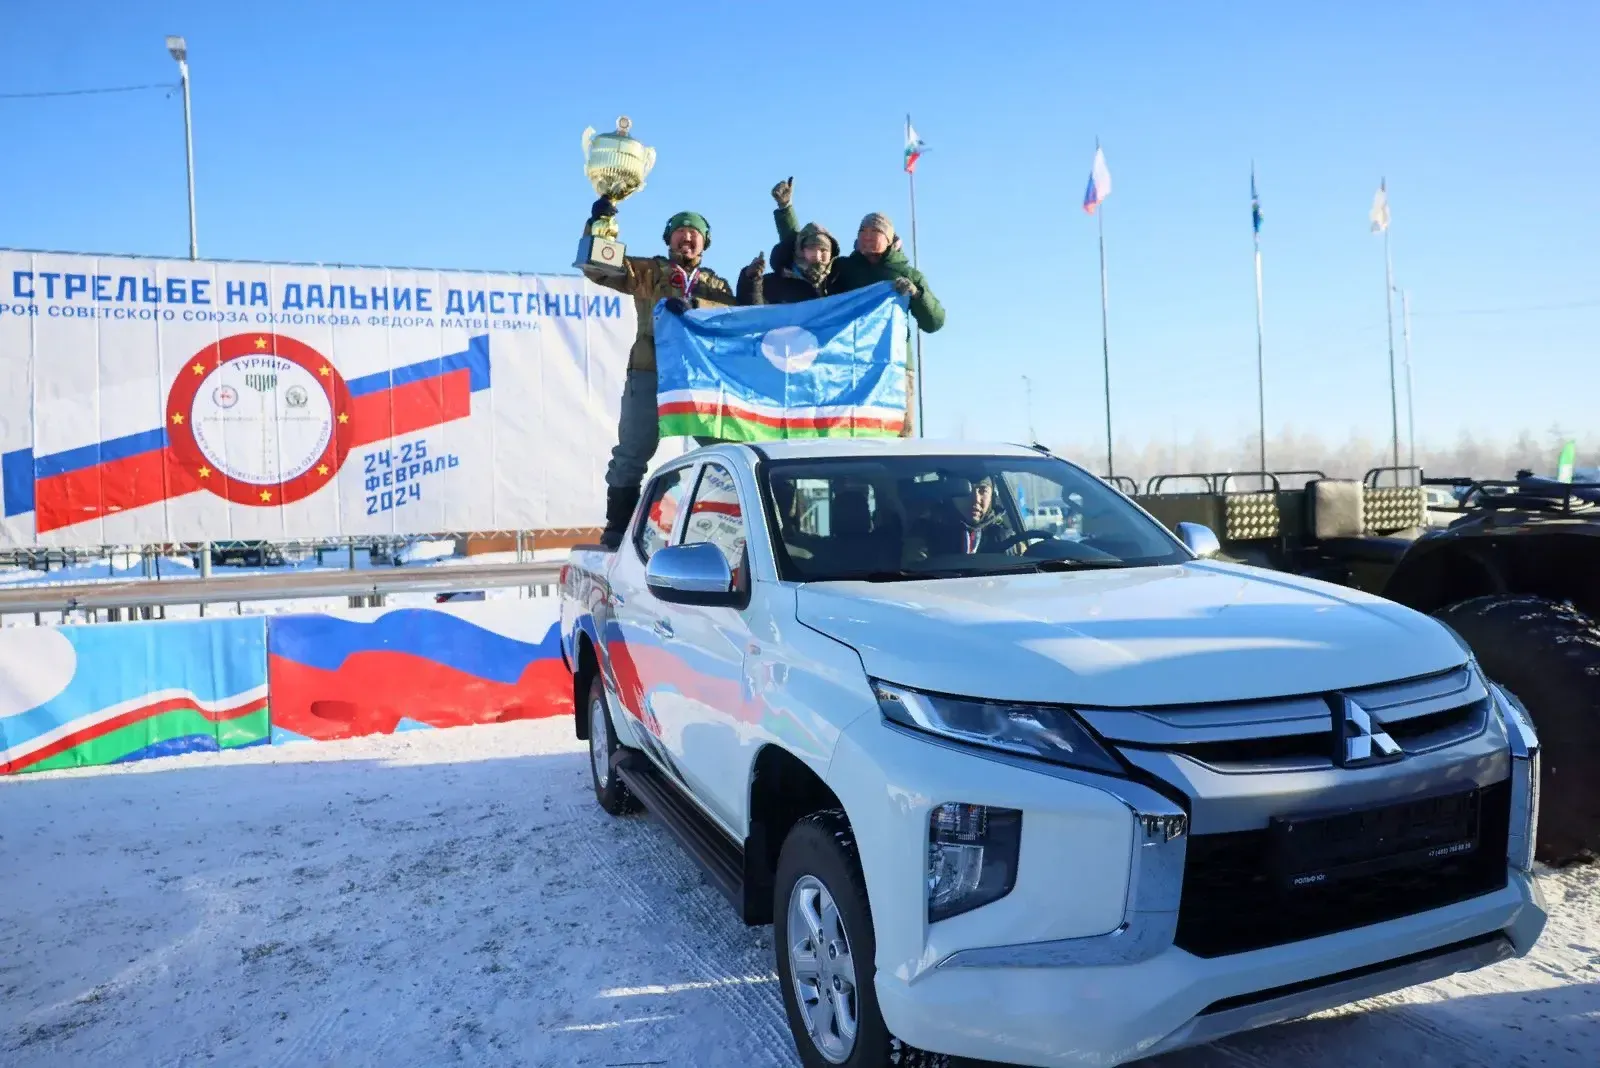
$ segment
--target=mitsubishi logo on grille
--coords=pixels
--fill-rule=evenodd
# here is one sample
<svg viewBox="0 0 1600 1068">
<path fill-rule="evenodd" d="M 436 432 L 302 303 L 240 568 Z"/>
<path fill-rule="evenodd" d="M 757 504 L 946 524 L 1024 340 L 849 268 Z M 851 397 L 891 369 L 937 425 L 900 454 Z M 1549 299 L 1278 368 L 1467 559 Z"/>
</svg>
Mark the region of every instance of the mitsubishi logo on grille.
<svg viewBox="0 0 1600 1068">
<path fill-rule="evenodd" d="M 1365 708 L 1346 695 L 1332 695 L 1329 702 L 1333 712 L 1334 763 L 1342 767 L 1360 767 L 1388 763 L 1402 759 L 1403 753 L 1399 746 Z"/>
</svg>

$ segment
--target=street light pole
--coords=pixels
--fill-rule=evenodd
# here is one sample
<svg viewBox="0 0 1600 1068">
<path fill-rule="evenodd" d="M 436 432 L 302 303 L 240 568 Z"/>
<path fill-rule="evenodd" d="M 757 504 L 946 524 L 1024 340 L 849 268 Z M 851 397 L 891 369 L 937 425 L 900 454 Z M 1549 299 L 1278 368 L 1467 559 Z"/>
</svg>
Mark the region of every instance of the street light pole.
<svg viewBox="0 0 1600 1068">
<path fill-rule="evenodd" d="M 193 154 L 189 71 L 186 59 L 186 42 L 182 36 L 170 35 L 165 39 L 169 53 L 179 66 L 183 99 L 188 189 L 189 233 L 189 253 L 191 261 L 198 258 L 197 244 Z"/>
</svg>

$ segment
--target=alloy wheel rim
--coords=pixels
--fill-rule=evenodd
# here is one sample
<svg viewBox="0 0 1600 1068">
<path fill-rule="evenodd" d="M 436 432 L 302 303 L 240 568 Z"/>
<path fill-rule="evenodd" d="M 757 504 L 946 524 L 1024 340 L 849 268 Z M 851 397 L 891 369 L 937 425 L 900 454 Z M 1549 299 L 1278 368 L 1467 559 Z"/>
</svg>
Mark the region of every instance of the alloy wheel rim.
<svg viewBox="0 0 1600 1068">
<path fill-rule="evenodd" d="M 827 887 L 815 876 L 805 875 L 794 884 L 788 904 L 789 980 L 808 1035 L 820 1054 L 831 1063 L 842 1064 L 853 1052 L 859 1029 L 858 985 L 852 949 L 838 906 Z"/>
</svg>

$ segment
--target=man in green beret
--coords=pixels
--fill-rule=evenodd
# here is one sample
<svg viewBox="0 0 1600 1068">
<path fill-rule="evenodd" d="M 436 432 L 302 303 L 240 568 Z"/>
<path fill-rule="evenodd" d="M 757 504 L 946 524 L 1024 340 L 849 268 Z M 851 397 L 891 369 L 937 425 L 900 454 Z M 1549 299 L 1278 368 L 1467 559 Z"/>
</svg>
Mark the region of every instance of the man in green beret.
<svg viewBox="0 0 1600 1068">
<path fill-rule="evenodd" d="M 711 242 L 711 229 L 706 219 L 696 212 L 679 212 L 669 219 L 663 232 L 668 256 L 625 257 L 623 275 L 617 276 L 586 269 L 584 275 L 597 284 L 632 296 L 637 312 L 637 335 L 630 351 L 618 425 L 618 439 L 606 472 L 607 495 L 606 522 L 601 542 L 610 549 L 619 546 L 638 501 L 645 472 L 659 445 L 656 354 L 652 314 L 657 301 L 666 300 L 667 309 L 678 315 L 691 308 L 735 305 L 735 297 L 729 283 L 701 262 Z M 615 205 L 603 197 L 594 204 L 589 222 L 615 213 Z M 704 445 L 711 439 L 698 439 Z"/>
</svg>

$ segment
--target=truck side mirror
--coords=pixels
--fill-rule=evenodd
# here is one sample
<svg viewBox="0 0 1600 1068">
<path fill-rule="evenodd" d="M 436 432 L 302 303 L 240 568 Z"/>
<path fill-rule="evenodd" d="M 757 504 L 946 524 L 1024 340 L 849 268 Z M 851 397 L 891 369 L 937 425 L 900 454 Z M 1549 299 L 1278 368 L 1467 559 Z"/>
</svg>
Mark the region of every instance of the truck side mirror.
<svg viewBox="0 0 1600 1068">
<path fill-rule="evenodd" d="M 736 586 L 732 572 L 722 551 L 708 541 L 696 544 L 671 546 L 660 549 L 650 557 L 646 570 L 646 585 L 657 598 L 667 603 L 709 606 L 737 606 L 743 599 L 743 594 Z"/>
<path fill-rule="evenodd" d="M 1179 522 L 1176 532 L 1181 542 L 1198 557 L 1205 558 L 1216 556 L 1221 552 L 1220 542 L 1216 534 L 1206 525 L 1188 522 Z"/>
</svg>

